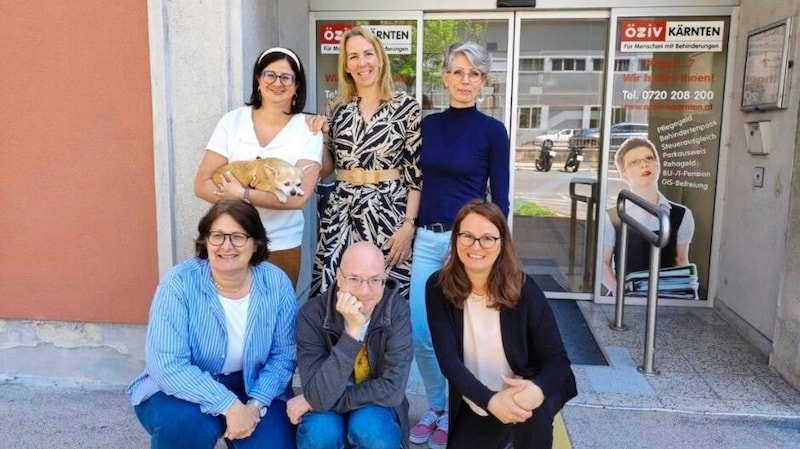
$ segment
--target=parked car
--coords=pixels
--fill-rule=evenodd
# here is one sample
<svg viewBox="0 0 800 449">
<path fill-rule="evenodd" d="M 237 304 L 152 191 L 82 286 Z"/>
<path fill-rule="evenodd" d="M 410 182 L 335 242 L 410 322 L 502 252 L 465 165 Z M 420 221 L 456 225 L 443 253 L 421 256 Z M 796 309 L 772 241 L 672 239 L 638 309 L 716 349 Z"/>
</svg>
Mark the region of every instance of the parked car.
<svg viewBox="0 0 800 449">
<path fill-rule="evenodd" d="M 599 131 L 594 128 L 583 128 L 568 139 L 568 146 L 571 148 L 576 148 L 599 147 Z"/>
<path fill-rule="evenodd" d="M 534 145 L 540 147 L 544 142 L 549 140 L 555 145 L 567 145 L 570 137 L 579 132 L 581 130 L 578 128 L 569 128 L 565 129 L 562 129 L 554 133 L 548 133 L 537 136 L 534 139 Z"/>
<path fill-rule="evenodd" d="M 648 125 L 643 123 L 618 123 L 611 126 L 610 133 L 610 144 L 613 146 L 618 146 L 630 137 L 641 137 L 648 138 Z"/>
</svg>

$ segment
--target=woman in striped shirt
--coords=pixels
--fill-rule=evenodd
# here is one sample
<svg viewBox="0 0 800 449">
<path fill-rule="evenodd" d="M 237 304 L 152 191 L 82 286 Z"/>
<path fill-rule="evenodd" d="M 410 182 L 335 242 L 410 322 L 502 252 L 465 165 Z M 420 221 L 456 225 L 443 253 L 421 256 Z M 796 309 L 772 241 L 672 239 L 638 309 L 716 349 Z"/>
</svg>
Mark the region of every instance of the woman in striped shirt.
<svg viewBox="0 0 800 449">
<path fill-rule="evenodd" d="M 147 332 L 144 372 L 129 385 L 127 394 L 142 425 L 151 436 L 153 447 L 213 449 L 218 439 L 223 437 L 235 448 L 295 448 L 294 433 L 286 413 L 286 401 L 291 395 L 291 380 L 296 358 L 294 336 L 296 300 L 290 280 L 282 270 L 266 261 L 268 240 L 257 210 L 242 200 L 224 200 L 215 204 L 199 222 L 196 244 L 196 257 L 177 265 L 165 275 L 157 287 L 151 308 Z"/>
</svg>

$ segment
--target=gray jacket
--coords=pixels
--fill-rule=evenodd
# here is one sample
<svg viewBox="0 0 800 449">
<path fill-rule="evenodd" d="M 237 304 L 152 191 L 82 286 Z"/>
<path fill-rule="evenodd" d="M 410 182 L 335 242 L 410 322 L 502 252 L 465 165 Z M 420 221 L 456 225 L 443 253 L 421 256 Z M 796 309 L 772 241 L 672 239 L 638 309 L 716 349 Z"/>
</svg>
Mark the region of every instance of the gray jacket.
<svg viewBox="0 0 800 449">
<path fill-rule="evenodd" d="M 361 343 L 344 332 L 344 318 L 335 310 L 336 290 L 335 284 L 327 292 L 308 300 L 298 312 L 296 328 L 297 364 L 305 398 L 315 411 L 334 411 L 338 413 L 346 413 L 367 405 L 377 405 L 394 408 L 401 427 L 402 447 L 409 448 L 409 436 L 408 402 L 405 394 L 413 352 L 411 338 L 410 313 L 407 301 L 400 295 L 395 283 L 390 278 L 386 285 L 382 299 L 373 311 L 366 337 L 368 358 L 372 372 L 372 378 L 357 385 L 351 383 L 350 378 Z"/>
</svg>

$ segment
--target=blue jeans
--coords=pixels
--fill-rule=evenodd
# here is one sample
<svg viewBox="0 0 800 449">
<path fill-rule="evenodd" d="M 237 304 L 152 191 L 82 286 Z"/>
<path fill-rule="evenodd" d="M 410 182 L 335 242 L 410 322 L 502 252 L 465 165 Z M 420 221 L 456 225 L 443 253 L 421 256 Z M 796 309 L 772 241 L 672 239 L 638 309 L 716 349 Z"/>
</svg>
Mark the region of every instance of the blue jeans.
<svg viewBox="0 0 800 449">
<path fill-rule="evenodd" d="M 303 416 L 297 431 L 297 449 L 397 449 L 401 447 L 401 432 L 397 416 L 393 409 L 375 405 L 369 405 L 344 414 L 333 412 L 309 412 Z"/>
<path fill-rule="evenodd" d="M 438 364 L 434 351 L 427 317 L 425 291 L 426 283 L 430 275 L 441 268 L 449 252 L 451 232 L 444 232 L 438 233 L 418 227 L 415 237 L 413 251 L 414 258 L 411 270 L 410 291 L 410 306 L 412 330 L 412 337 L 415 357 L 425 388 L 429 406 L 437 410 L 445 410 L 447 406 L 447 384 Z"/>
<path fill-rule="evenodd" d="M 134 408 L 136 414 L 142 425 L 151 436 L 151 449 L 213 449 L 226 430 L 226 424 L 224 415 L 215 416 L 201 412 L 199 404 L 188 402 L 162 392 L 158 392 Z M 286 404 L 283 400 L 275 399 L 271 404 L 266 415 L 262 418 L 251 435 L 245 439 L 226 440 L 229 448 L 242 449 L 256 449 L 266 447 L 291 449 L 295 447 L 294 428 L 288 420 L 286 412 Z M 245 392 L 241 374 L 232 374 L 218 380 L 244 402 L 248 399 Z"/>
</svg>

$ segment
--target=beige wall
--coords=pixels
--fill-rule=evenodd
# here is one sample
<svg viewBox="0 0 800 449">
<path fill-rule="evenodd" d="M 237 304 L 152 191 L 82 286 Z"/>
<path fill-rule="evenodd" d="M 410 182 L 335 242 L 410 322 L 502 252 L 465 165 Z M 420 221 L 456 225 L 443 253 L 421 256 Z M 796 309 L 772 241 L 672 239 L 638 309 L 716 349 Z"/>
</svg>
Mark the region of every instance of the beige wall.
<svg viewBox="0 0 800 449">
<path fill-rule="evenodd" d="M 0 38 L 0 86 L 3 104 L 0 113 L 4 166 L 0 225 L 0 318 L 67 320 L 95 322 L 140 323 L 146 321 L 150 300 L 157 278 L 152 123 L 146 3 L 133 0 L 116 1 L 84 0 L 78 8 L 71 2 L 34 1 L 4 3 L 5 10 L 13 3 L 13 15 L 4 10 Z"/>
<path fill-rule="evenodd" d="M 789 69 L 787 109 L 761 112 L 743 112 L 739 110 L 748 32 L 789 16 L 795 17 L 793 53 L 789 59 L 800 60 L 800 48 L 797 29 L 800 10 L 800 3 L 792 0 L 778 0 L 767 2 L 756 0 L 742 0 L 740 8 L 734 72 L 728 81 L 734 85 L 734 93 L 729 121 L 730 139 L 727 161 L 727 177 L 719 258 L 717 304 L 733 318 L 745 322 L 752 327 L 743 329 L 755 343 L 763 341 L 772 352 L 771 363 L 793 384 L 800 387 L 800 355 L 797 350 L 800 339 L 800 236 L 800 198 L 798 184 L 800 171 L 797 158 L 798 144 L 798 118 L 800 98 L 800 71 Z M 768 155 L 755 155 L 747 152 L 744 124 L 753 121 L 769 121 L 773 127 L 772 146 Z M 765 167 L 764 188 L 753 187 L 752 174 L 756 166 Z"/>
</svg>

